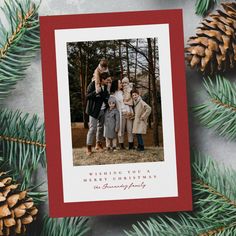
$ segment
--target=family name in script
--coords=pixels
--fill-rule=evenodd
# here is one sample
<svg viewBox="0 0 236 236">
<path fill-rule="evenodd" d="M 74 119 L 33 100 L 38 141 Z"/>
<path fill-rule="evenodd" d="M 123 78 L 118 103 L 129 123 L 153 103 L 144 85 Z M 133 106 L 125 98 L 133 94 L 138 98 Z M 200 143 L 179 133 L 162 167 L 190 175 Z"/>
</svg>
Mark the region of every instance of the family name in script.
<svg viewBox="0 0 236 236">
<path fill-rule="evenodd" d="M 136 184 L 132 182 L 133 183 L 126 184 L 122 184 L 114 185 L 106 183 L 102 185 L 95 185 L 94 188 L 95 190 L 99 190 L 114 189 L 118 189 L 127 190 L 135 188 L 139 188 L 144 189 L 146 186 L 147 185 L 143 182 L 139 183 L 141 184 Z"/>
</svg>

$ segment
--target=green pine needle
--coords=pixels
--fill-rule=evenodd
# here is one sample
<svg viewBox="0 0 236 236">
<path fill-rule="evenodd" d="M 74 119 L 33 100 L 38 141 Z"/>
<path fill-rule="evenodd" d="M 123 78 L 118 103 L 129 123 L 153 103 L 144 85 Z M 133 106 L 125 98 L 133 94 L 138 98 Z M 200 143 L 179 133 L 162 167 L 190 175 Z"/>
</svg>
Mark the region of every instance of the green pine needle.
<svg viewBox="0 0 236 236">
<path fill-rule="evenodd" d="M 33 198 L 35 205 L 41 205 L 39 204 L 44 203 L 48 195 L 48 192 L 44 190 L 41 190 L 40 188 L 44 183 L 45 182 L 41 183 L 35 186 L 29 187 L 28 186 L 27 192 L 28 196 Z"/>
<path fill-rule="evenodd" d="M 44 125 L 39 123 L 39 118 L 35 115 L 31 117 L 27 114 L 23 115 L 20 111 L 13 112 L 6 109 L 0 109 L 0 155 L 8 164 L 12 169 L 16 178 L 21 178 L 21 185 L 22 189 L 28 188 L 31 184 L 32 175 L 38 167 L 40 162 L 44 167 L 46 166 L 45 159 L 45 144 Z"/>
<path fill-rule="evenodd" d="M 201 124 L 208 128 L 212 128 L 220 135 L 225 137 L 230 140 L 236 140 L 236 84 L 230 82 L 224 78 L 220 76 L 216 76 L 216 80 L 214 82 L 209 78 L 204 81 L 204 86 L 208 94 L 209 99 L 206 103 L 193 107 L 193 111 L 195 115 L 199 120 Z"/>
<path fill-rule="evenodd" d="M 25 72 L 31 63 L 34 57 L 40 46 L 39 31 L 38 7 L 33 3 L 29 0 L 13 0 L 9 1 L 5 1 L 5 5 L 1 9 L 3 14 L 0 20 L 0 104 L 6 96 L 8 96 L 11 91 L 15 86 L 17 82 L 25 77 Z M 9 26 L 5 26 L 2 22 L 3 18 L 7 18 Z"/>
<path fill-rule="evenodd" d="M 3 172 L 7 173 L 5 175 L 1 176 L 1 180 L 3 178 L 11 177 L 11 178 L 13 177 L 12 183 L 10 184 L 18 184 L 19 187 L 10 194 L 13 194 L 14 192 L 14 191 L 19 192 L 19 190 L 24 191 L 26 190 L 27 192 L 27 196 L 32 198 L 35 205 L 37 206 L 44 202 L 45 202 L 46 196 L 47 196 L 47 192 L 42 190 L 39 190 L 39 188 L 42 184 L 33 187 L 27 188 L 22 188 L 20 181 L 21 180 L 17 177 L 19 176 L 14 176 L 14 172 L 13 171 L 9 165 L 8 162 L 1 159 L 0 162 L 0 170 L 1 174 Z"/>
<path fill-rule="evenodd" d="M 43 222 L 43 226 L 42 231 L 40 235 L 43 236 L 82 236 L 84 235 L 90 230 L 87 224 L 88 220 L 87 218 L 78 217 L 76 218 L 62 218 L 60 219 L 45 217 Z"/>
<path fill-rule="evenodd" d="M 124 232 L 129 236 L 148 236 L 152 235 L 171 236 L 206 236 L 210 235 L 219 236 L 227 235 L 231 236 L 236 235 L 236 193 L 235 189 L 236 181 L 236 171 L 220 166 L 210 158 L 195 151 L 192 153 L 193 193 L 194 212 L 189 212 L 166 214 L 160 214 L 153 218 L 149 218 L 147 221 L 139 222 L 132 226 L 131 230 Z"/>
<path fill-rule="evenodd" d="M 207 14 L 210 10 L 218 1 L 219 0 L 197 0 L 195 4 L 195 13 L 198 15 L 203 16 Z"/>
</svg>

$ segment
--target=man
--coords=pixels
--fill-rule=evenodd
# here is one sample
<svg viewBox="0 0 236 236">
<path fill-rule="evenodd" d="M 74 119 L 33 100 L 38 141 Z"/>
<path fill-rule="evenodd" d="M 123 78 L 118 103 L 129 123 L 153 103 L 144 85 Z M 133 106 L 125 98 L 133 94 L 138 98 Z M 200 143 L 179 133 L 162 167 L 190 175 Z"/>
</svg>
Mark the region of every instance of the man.
<svg viewBox="0 0 236 236">
<path fill-rule="evenodd" d="M 99 89 L 95 87 L 95 81 L 93 81 L 88 85 L 86 99 L 87 97 L 87 101 L 86 112 L 89 116 L 89 129 L 87 135 L 87 152 L 86 152 L 88 156 L 92 154 L 92 145 L 94 140 L 95 134 L 96 136 L 96 145 L 95 149 L 99 151 L 103 149 L 102 143 L 103 139 L 104 121 L 105 111 L 108 107 L 108 101 L 109 97 L 108 86 L 107 86 L 109 82 L 109 73 L 104 72 L 100 76 L 100 83 L 101 85 Z"/>
</svg>

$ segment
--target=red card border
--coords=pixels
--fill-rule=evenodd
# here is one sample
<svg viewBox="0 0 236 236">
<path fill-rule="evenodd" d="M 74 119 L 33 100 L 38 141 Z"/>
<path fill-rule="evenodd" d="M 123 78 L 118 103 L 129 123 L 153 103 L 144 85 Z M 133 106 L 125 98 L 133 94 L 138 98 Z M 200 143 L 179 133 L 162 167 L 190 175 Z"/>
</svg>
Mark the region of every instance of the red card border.
<svg viewBox="0 0 236 236">
<path fill-rule="evenodd" d="M 56 16 L 46 16 L 40 17 L 40 30 L 42 61 L 43 84 L 44 104 L 46 139 L 47 148 L 46 149 L 48 168 L 49 216 L 54 217 L 81 216 L 127 214 L 157 212 L 192 211 L 192 199 L 189 145 L 186 86 L 184 65 L 184 44 L 183 33 L 182 10 L 159 10 L 157 11 L 123 12 Z M 123 200 L 98 201 L 82 202 L 64 203 L 63 198 L 62 163 L 61 161 L 60 140 L 60 136 L 57 83 L 56 68 L 55 39 L 54 30 L 62 29 L 86 28 L 137 25 L 147 25 L 150 24 L 169 24 L 172 74 L 174 114 L 175 137 L 178 186 L 178 197 L 155 198 Z"/>
</svg>

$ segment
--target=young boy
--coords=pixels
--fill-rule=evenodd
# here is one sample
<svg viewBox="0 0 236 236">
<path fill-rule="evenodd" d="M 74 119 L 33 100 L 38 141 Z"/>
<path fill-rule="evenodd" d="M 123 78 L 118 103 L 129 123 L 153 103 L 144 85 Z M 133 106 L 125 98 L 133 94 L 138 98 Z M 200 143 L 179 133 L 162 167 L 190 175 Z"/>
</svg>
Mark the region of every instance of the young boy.
<svg viewBox="0 0 236 236">
<path fill-rule="evenodd" d="M 106 147 L 108 151 L 111 150 L 116 150 L 117 142 L 117 134 L 119 130 L 120 126 L 120 114 L 116 107 L 116 99 L 115 97 L 111 95 L 108 101 L 109 107 L 105 113 L 104 133 L 104 135 L 105 139 L 106 137 Z"/>
<path fill-rule="evenodd" d="M 144 102 L 139 94 L 138 90 L 134 89 L 131 92 L 132 97 L 134 104 L 134 110 L 135 116 L 133 124 L 133 134 L 136 134 L 138 145 L 137 150 L 140 151 L 144 151 L 144 142 L 142 136 L 142 134 L 146 134 L 147 130 L 147 122 L 148 118 L 151 113 L 151 108 L 148 104 Z"/>
<path fill-rule="evenodd" d="M 101 59 L 98 66 L 97 67 L 94 72 L 93 76 L 92 81 L 95 81 L 95 85 L 96 93 L 99 94 L 101 90 L 101 83 L 100 85 L 101 76 L 106 75 L 106 77 L 109 77 L 110 75 L 108 67 L 108 61 L 105 59 Z"/>
</svg>

